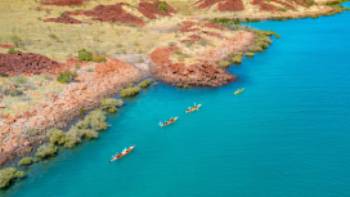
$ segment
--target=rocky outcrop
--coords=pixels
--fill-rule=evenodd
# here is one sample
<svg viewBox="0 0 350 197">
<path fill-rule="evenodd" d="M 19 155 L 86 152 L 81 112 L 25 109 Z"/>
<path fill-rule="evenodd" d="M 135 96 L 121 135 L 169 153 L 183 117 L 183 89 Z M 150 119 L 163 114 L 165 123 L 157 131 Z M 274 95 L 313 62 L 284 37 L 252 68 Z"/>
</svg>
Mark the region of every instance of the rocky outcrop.
<svg viewBox="0 0 350 197">
<path fill-rule="evenodd" d="M 152 72 L 155 77 L 164 82 L 171 84 L 175 86 L 183 87 L 200 86 L 217 87 L 228 83 L 234 81 L 235 77 L 227 72 L 223 69 L 211 64 L 203 62 L 203 64 L 198 64 L 186 65 L 182 63 L 174 63 L 170 60 L 170 56 L 178 49 L 175 47 L 170 47 L 168 48 L 159 48 L 155 50 L 151 53 L 150 57 L 154 64 L 152 68 Z"/>
<path fill-rule="evenodd" d="M 45 139 L 45 130 L 52 127 L 65 127 L 72 120 L 80 114 L 81 109 L 87 110 L 92 109 L 99 105 L 101 99 L 107 96 L 113 95 L 120 88 L 138 80 L 142 77 L 139 70 L 133 66 L 118 60 L 108 60 L 107 62 L 95 65 L 95 71 L 81 71 L 76 82 L 68 85 L 63 92 L 58 95 L 50 96 L 48 94 L 48 99 L 44 102 L 35 107 L 35 109 L 29 112 L 5 119 L 0 126 L 0 165 L 12 158 L 22 155 L 31 150 L 32 145 L 38 144 Z"/>
<path fill-rule="evenodd" d="M 215 6 L 217 10 L 222 11 L 240 11 L 244 10 L 244 5 L 242 0 L 200 0 L 195 3 L 196 7 L 197 7 L 201 9 L 207 9 Z"/>
<path fill-rule="evenodd" d="M 175 9 L 166 2 L 164 1 L 146 1 L 144 0 L 140 2 L 138 6 L 138 11 L 140 12 L 146 17 L 150 19 L 157 19 L 158 17 L 169 16 L 170 16 L 175 13 Z"/>
<path fill-rule="evenodd" d="M 75 5 L 79 5 L 83 4 L 85 0 L 42 0 L 42 4 L 46 5 L 50 5 L 65 6 Z"/>
<path fill-rule="evenodd" d="M 62 64 L 59 63 L 44 56 L 32 53 L 27 53 L 17 52 L 14 54 L 1 54 L 0 52 L 0 73 L 8 75 L 30 74 L 53 73 L 57 73 L 62 68 Z"/>
<path fill-rule="evenodd" d="M 44 22 L 53 22 L 57 23 L 72 24 L 79 24 L 83 23 L 79 20 L 72 17 L 66 12 L 67 13 L 63 13 L 61 16 L 54 18 L 50 18 L 44 19 Z"/>
<path fill-rule="evenodd" d="M 235 76 L 225 71 L 218 63 L 232 54 L 244 51 L 254 42 L 254 33 L 247 31 L 239 31 L 233 32 L 219 25 L 208 22 L 198 21 L 191 20 L 193 21 L 185 21 L 179 24 L 179 31 L 183 32 L 185 36 L 181 39 L 181 43 L 170 46 L 157 48 L 152 51 L 150 55 L 150 58 L 153 64 L 151 68 L 152 74 L 158 79 L 162 81 L 173 85 L 182 87 L 197 86 L 202 86 L 215 87 L 224 85 L 235 80 Z"/>
</svg>

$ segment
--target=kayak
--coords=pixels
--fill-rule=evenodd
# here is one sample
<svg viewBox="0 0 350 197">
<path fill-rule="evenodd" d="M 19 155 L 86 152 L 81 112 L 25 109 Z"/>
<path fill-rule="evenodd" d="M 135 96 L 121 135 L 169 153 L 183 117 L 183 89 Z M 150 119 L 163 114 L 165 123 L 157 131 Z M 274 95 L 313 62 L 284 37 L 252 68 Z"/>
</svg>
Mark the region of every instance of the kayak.
<svg viewBox="0 0 350 197">
<path fill-rule="evenodd" d="M 176 117 L 173 117 L 168 120 L 164 122 L 160 122 L 159 125 L 161 128 L 168 126 L 175 123 L 178 119 L 177 115 Z"/>
<path fill-rule="evenodd" d="M 234 95 L 238 95 L 242 94 L 245 90 L 245 88 L 241 88 L 237 89 L 234 93 Z"/>
<path fill-rule="evenodd" d="M 202 106 L 202 104 L 195 104 L 192 106 L 187 108 L 185 112 L 187 113 L 191 113 L 197 111 L 199 111 Z"/>
<path fill-rule="evenodd" d="M 110 161 L 112 162 L 120 159 L 127 155 L 133 151 L 135 147 L 135 145 L 133 145 L 127 148 L 124 148 L 122 152 L 115 154 Z"/>
</svg>

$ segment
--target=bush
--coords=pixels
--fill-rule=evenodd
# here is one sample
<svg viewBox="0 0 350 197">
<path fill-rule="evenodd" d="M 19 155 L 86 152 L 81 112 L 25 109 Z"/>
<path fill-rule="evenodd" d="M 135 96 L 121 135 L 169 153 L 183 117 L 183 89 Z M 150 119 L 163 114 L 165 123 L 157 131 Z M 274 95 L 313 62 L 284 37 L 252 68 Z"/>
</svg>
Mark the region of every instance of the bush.
<svg viewBox="0 0 350 197">
<path fill-rule="evenodd" d="M 272 41 L 270 37 L 270 36 L 274 35 L 274 32 L 264 31 L 255 31 L 255 41 L 253 45 L 253 46 L 250 47 L 250 51 L 253 52 L 258 52 L 262 51 L 268 47 L 270 44 L 271 46 Z"/>
<path fill-rule="evenodd" d="M 240 20 L 238 19 L 221 18 L 214 18 L 212 21 L 212 22 L 223 25 L 227 27 L 231 27 L 240 25 Z"/>
<path fill-rule="evenodd" d="M 104 62 L 106 62 L 107 59 L 103 56 L 99 55 L 93 55 L 92 61 L 95 62 L 99 63 Z"/>
<path fill-rule="evenodd" d="M 53 144 L 46 144 L 42 145 L 38 148 L 36 153 L 35 155 L 37 158 L 42 160 L 45 159 L 49 158 L 57 154 L 58 150 L 57 146 L 56 146 Z"/>
<path fill-rule="evenodd" d="M 25 157 L 21 159 L 18 163 L 19 166 L 28 166 L 34 163 L 34 159 L 31 157 Z"/>
<path fill-rule="evenodd" d="M 75 126 L 71 127 L 69 131 L 65 134 L 64 139 L 62 143 L 63 144 L 65 148 L 72 148 L 81 143 L 83 138 L 84 139 L 94 139 L 98 138 L 98 131 L 101 131 L 107 129 L 108 127 L 106 119 L 106 114 L 101 110 L 95 110 L 86 115 L 84 119 L 76 123 Z M 116 104 L 121 105 L 119 102 Z"/>
<path fill-rule="evenodd" d="M 5 168 L 0 170 L 0 189 L 3 189 L 9 187 L 15 180 L 20 179 L 24 177 L 25 177 L 25 173 L 23 171 L 19 171 L 15 168 L 11 167 L 7 168 Z"/>
<path fill-rule="evenodd" d="M 247 51 L 246 56 L 250 58 L 254 57 L 255 53 L 253 52 L 248 52 Z"/>
<path fill-rule="evenodd" d="M 145 89 L 149 87 L 152 83 L 152 80 L 148 79 L 147 79 L 143 80 L 143 81 L 139 83 L 139 87 L 143 89 Z"/>
<path fill-rule="evenodd" d="M 92 61 L 93 59 L 93 54 L 85 49 L 82 49 L 78 51 L 78 59 L 81 61 Z"/>
<path fill-rule="evenodd" d="M 122 106 L 123 105 L 123 101 L 120 99 L 110 98 L 106 98 L 101 101 L 101 109 L 105 111 L 110 113 L 114 113 L 117 112 L 117 108 Z"/>
<path fill-rule="evenodd" d="M 140 91 L 140 88 L 138 87 L 127 87 L 129 88 L 125 88 L 121 90 L 120 91 L 120 96 L 124 98 L 128 97 L 132 97 L 138 95 Z"/>
<path fill-rule="evenodd" d="M 158 5 L 158 9 L 162 12 L 167 13 L 169 9 L 169 5 L 165 2 L 164 1 L 160 1 Z"/>
<path fill-rule="evenodd" d="M 19 51 L 14 48 L 10 48 L 8 51 L 8 54 L 17 54 Z"/>
<path fill-rule="evenodd" d="M 89 140 L 93 139 L 97 139 L 99 135 L 97 131 L 90 129 L 82 129 L 84 130 L 79 130 L 80 134 L 83 139 L 87 139 Z"/>
<path fill-rule="evenodd" d="M 11 80 L 13 83 L 14 84 L 18 86 L 27 84 L 28 83 L 28 79 L 22 76 L 16 76 L 15 78 L 14 76 Z"/>
<path fill-rule="evenodd" d="M 76 146 L 77 144 L 81 143 L 81 137 L 79 131 L 80 130 L 76 127 L 72 127 L 66 134 L 64 145 L 65 148 L 72 148 Z"/>
<path fill-rule="evenodd" d="M 15 46 L 19 48 L 20 47 L 24 47 L 25 43 L 19 36 L 15 35 L 12 35 L 14 36 L 10 36 L 12 37 L 10 38 L 12 42 Z"/>
<path fill-rule="evenodd" d="M 232 63 L 237 64 L 241 64 L 243 56 L 242 53 L 237 54 L 233 55 L 231 59 Z"/>
<path fill-rule="evenodd" d="M 69 83 L 73 81 L 74 81 L 77 76 L 78 75 L 74 72 L 70 71 L 67 71 L 60 73 L 57 79 L 58 82 L 65 83 Z"/>
<path fill-rule="evenodd" d="M 85 121 L 89 124 L 89 127 L 87 128 L 97 131 L 101 131 L 107 129 L 108 127 L 106 119 L 106 115 L 103 111 L 99 110 L 95 110 L 95 111 L 90 112 L 84 120 Z"/>
<path fill-rule="evenodd" d="M 226 68 L 230 66 L 230 62 L 228 61 L 223 60 L 219 61 L 218 65 L 219 63 L 219 67 L 224 68 Z"/>
<path fill-rule="evenodd" d="M 66 135 L 65 134 L 62 130 L 56 129 L 52 129 L 48 132 L 49 136 L 49 141 L 51 144 L 58 145 L 63 145 L 65 143 L 65 139 Z"/>
</svg>

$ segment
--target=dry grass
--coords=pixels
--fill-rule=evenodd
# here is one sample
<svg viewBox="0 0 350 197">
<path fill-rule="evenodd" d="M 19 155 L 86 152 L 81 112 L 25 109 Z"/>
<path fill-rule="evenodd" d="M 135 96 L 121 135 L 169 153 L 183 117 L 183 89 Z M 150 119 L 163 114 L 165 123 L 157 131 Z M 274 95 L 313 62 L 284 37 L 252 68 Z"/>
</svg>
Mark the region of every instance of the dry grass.
<svg viewBox="0 0 350 197">
<path fill-rule="evenodd" d="M 56 81 L 54 78 L 47 76 L 41 75 L 43 76 L 24 77 L 24 76 L 20 78 L 26 79 L 25 80 L 24 84 L 19 84 L 13 80 L 17 77 L 0 77 L 0 86 L 4 87 L 7 83 L 12 85 L 17 84 L 18 88 L 23 91 L 23 94 L 17 96 L 5 95 L 1 95 L 3 96 L 0 100 L 0 104 L 3 108 L 0 111 L 0 115 L 13 115 L 21 113 L 32 109 L 35 105 L 40 103 L 50 98 L 50 95 L 57 95 L 63 90 L 64 86 Z"/>
</svg>

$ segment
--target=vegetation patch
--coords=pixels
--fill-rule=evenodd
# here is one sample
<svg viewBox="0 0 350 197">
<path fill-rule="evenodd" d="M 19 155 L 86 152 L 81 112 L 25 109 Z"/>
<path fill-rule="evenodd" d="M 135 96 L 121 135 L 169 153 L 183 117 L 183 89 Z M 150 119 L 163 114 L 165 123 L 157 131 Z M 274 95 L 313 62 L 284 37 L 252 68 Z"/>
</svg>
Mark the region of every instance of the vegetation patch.
<svg viewBox="0 0 350 197">
<path fill-rule="evenodd" d="M 98 137 L 98 133 L 96 132 L 102 131 L 108 128 L 106 114 L 101 110 L 95 110 L 91 112 L 82 120 L 81 120 L 74 125 L 66 134 L 64 138 L 65 139 L 63 145 L 64 147 L 68 148 L 72 148 L 78 144 L 82 142 L 82 139 L 94 139 Z"/>
<path fill-rule="evenodd" d="M 104 112 L 105 111 L 109 113 L 115 113 L 117 112 L 117 108 L 121 107 L 123 104 L 123 100 L 119 99 L 111 98 L 106 98 L 101 101 L 101 108 Z"/>
<path fill-rule="evenodd" d="M 251 51 L 247 52 L 246 51 L 246 56 L 250 58 L 254 57 L 255 53 L 253 52 L 249 52 Z"/>
<path fill-rule="evenodd" d="M 20 52 L 21 51 L 15 50 L 17 49 L 13 47 L 8 50 L 8 54 L 16 54 Z"/>
<path fill-rule="evenodd" d="M 66 148 L 72 148 L 76 146 L 77 144 L 81 143 L 81 137 L 78 131 L 74 126 L 73 128 L 72 128 L 67 132 L 65 136 L 65 140 L 63 146 Z"/>
<path fill-rule="evenodd" d="M 49 137 L 49 141 L 51 144 L 58 145 L 63 145 L 65 142 L 66 140 L 65 136 L 66 137 L 65 133 L 62 130 L 54 128 L 55 129 L 51 129 L 48 133 Z"/>
<path fill-rule="evenodd" d="M 124 98 L 131 97 L 133 97 L 139 94 L 141 90 L 140 87 L 136 86 L 134 87 L 128 87 L 121 90 L 120 91 L 120 96 Z"/>
<path fill-rule="evenodd" d="M 142 82 L 140 82 L 138 86 L 142 89 L 146 89 L 147 88 L 151 85 L 152 85 L 153 81 L 149 79 L 147 79 L 143 80 Z"/>
<path fill-rule="evenodd" d="M 22 171 L 20 171 L 13 167 L 8 167 L 10 168 L 5 168 L 0 170 L 0 189 L 4 189 L 10 186 L 13 182 L 17 180 L 25 177 L 25 173 Z"/>
<path fill-rule="evenodd" d="M 77 73 L 75 72 L 69 71 L 65 71 L 61 73 L 60 73 L 58 77 L 57 76 L 57 81 L 61 83 L 69 83 L 74 81 L 77 76 Z"/>
<path fill-rule="evenodd" d="M 82 49 L 78 51 L 78 59 L 81 61 L 91 61 L 93 60 L 93 56 L 92 52 L 86 50 L 86 49 Z"/>
<path fill-rule="evenodd" d="M 50 144 L 44 144 L 42 145 L 38 148 L 36 154 L 35 152 L 35 156 L 39 159 L 42 160 L 52 157 L 57 154 L 58 150 L 57 146 L 53 144 L 49 143 Z"/>
<path fill-rule="evenodd" d="M 169 10 L 169 6 L 166 2 L 162 1 L 161 0 L 158 4 L 158 10 L 164 13 L 167 13 Z"/>
<path fill-rule="evenodd" d="M 80 61 L 84 61 L 88 62 L 91 61 L 100 63 L 101 62 L 105 62 L 106 60 L 106 58 L 105 57 L 101 55 L 95 54 L 85 49 L 82 49 L 78 51 L 78 58 Z"/>
<path fill-rule="evenodd" d="M 18 163 L 19 166 L 29 166 L 33 164 L 34 163 L 34 159 L 31 157 L 25 157 L 21 159 Z"/>
<path fill-rule="evenodd" d="M 238 54 L 234 54 L 231 58 L 231 62 L 234 64 L 241 64 L 243 58 L 243 54 L 241 53 L 236 53 Z"/>
</svg>

